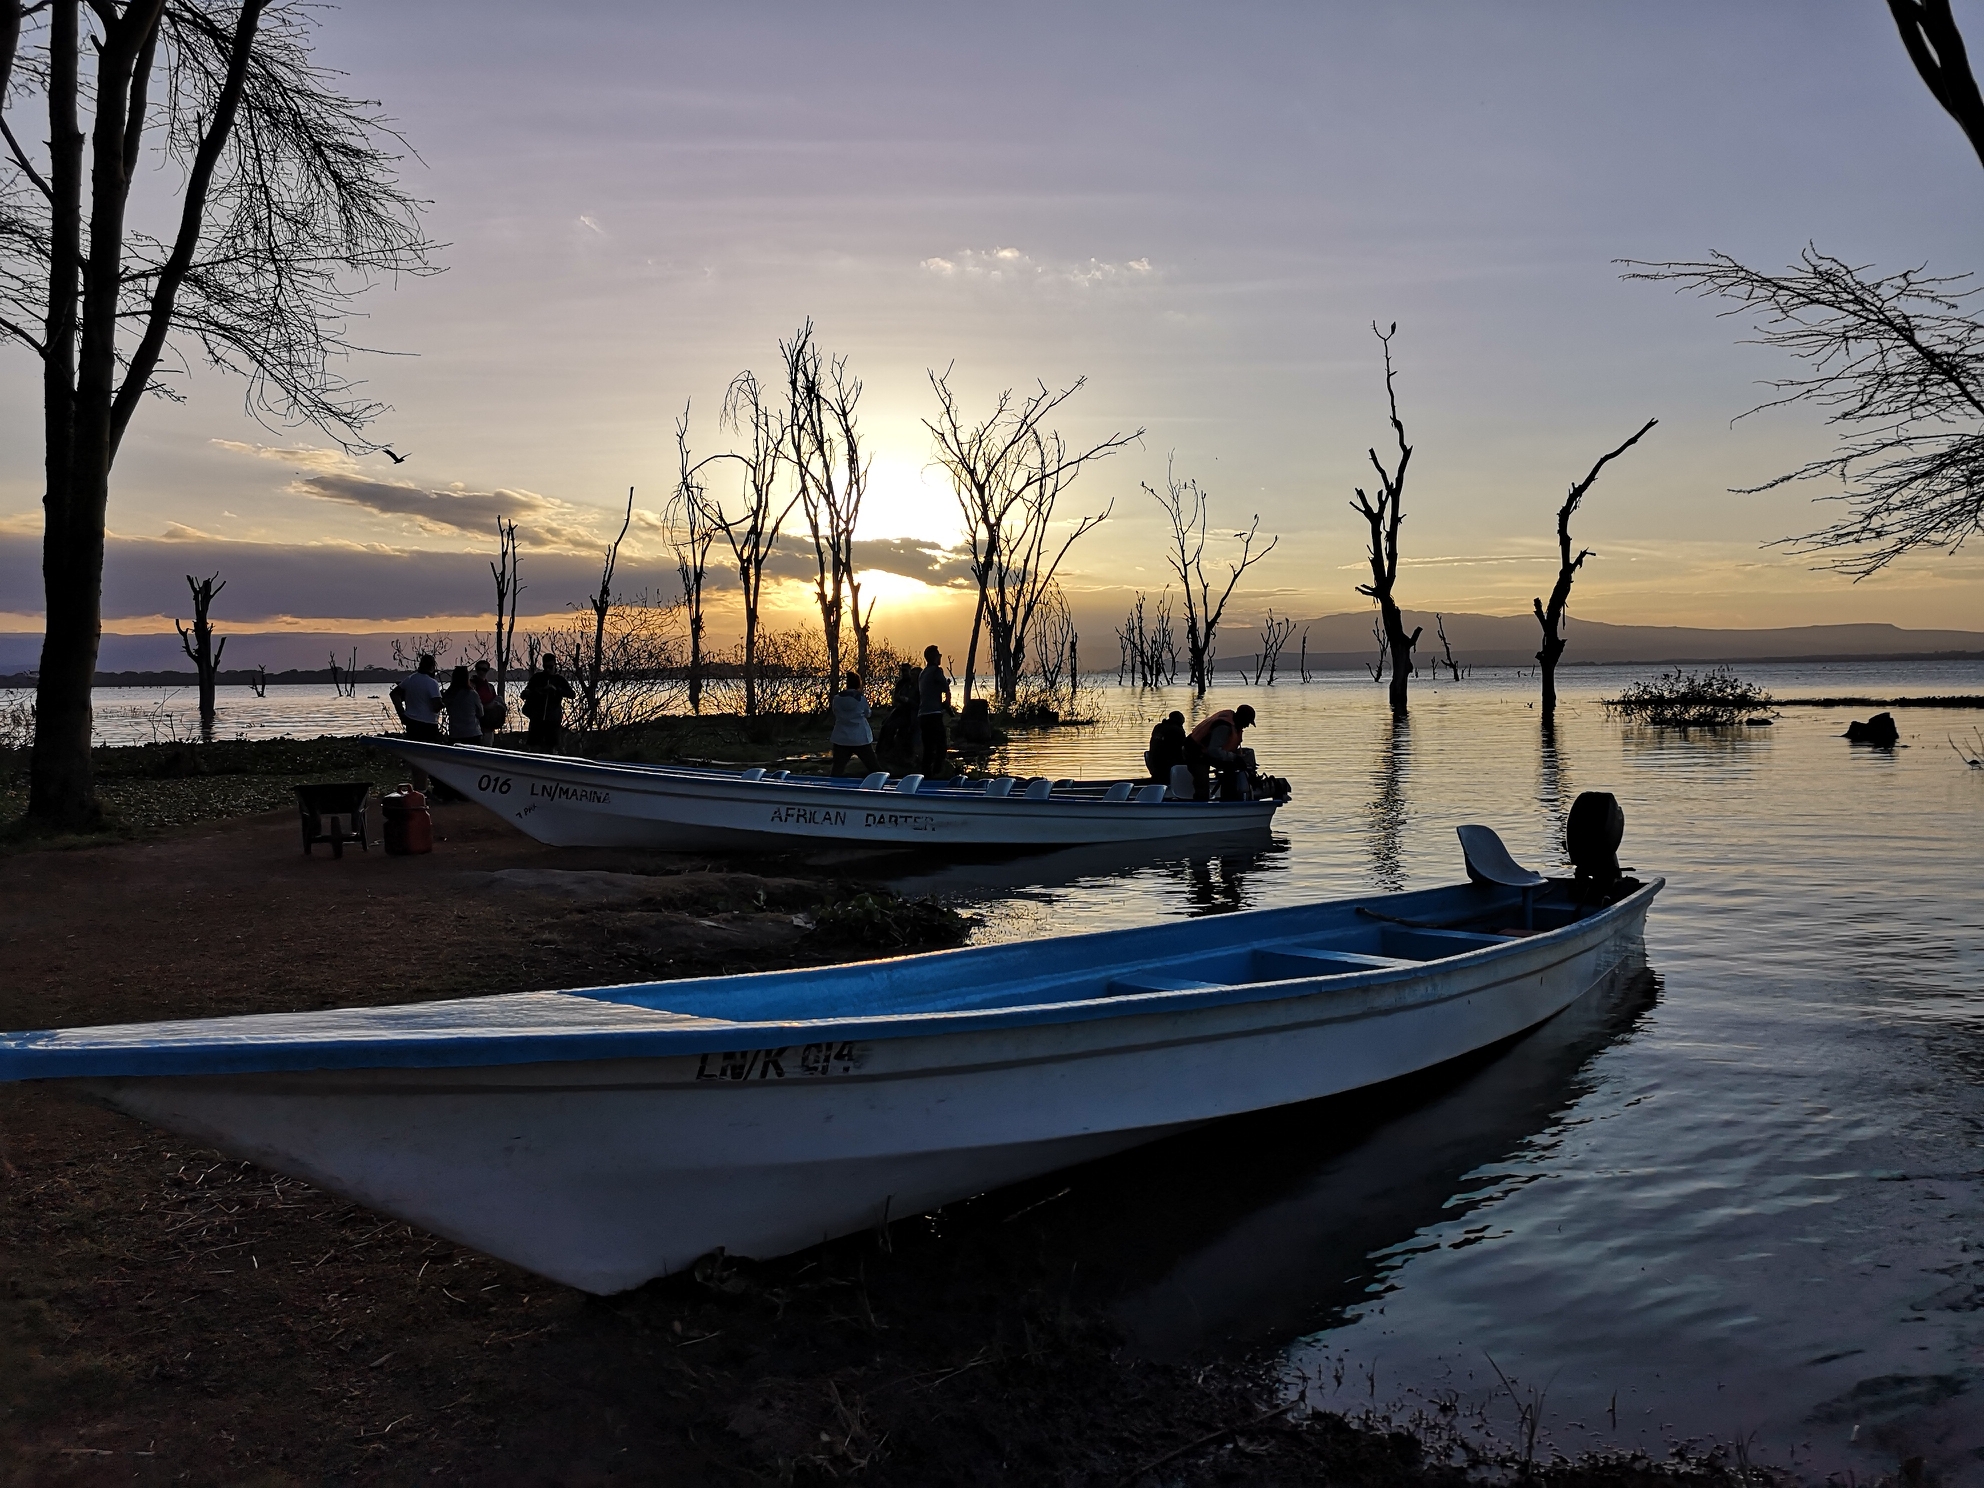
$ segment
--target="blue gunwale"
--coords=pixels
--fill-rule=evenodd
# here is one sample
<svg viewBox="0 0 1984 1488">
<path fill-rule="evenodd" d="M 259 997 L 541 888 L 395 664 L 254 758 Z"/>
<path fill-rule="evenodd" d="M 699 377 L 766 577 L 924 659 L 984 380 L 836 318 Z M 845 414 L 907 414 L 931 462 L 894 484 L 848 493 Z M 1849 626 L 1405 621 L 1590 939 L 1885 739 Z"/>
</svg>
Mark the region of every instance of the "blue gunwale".
<svg viewBox="0 0 1984 1488">
<path fill-rule="evenodd" d="M 1154 971 L 1164 963 L 1324 935 L 1360 925 L 1356 909 L 1370 905 L 1403 919 L 1457 914 L 1486 916 L 1514 906 L 1516 897 L 1465 884 L 1007 944 L 951 950 L 830 967 L 364 1008 L 20 1032 L 0 1035 L 0 1082 L 68 1078 L 132 1078 L 345 1070 L 449 1068 L 676 1057 L 819 1042 L 894 1040 L 1187 1012 L 1419 982 L 1455 966 L 1479 966 L 1491 958 L 1558 959 L 1644 909 L 1665 881 L 1655 878 L 1622 900 L 1561 927 L 1432 960 L 1369 970 L 1158 991 L 1051 998 L 980 1007 L 945 1007 L 943 999 L 997 988 L 1017 997 L 1108 982 L 1111 971 Z"/>
</svg>

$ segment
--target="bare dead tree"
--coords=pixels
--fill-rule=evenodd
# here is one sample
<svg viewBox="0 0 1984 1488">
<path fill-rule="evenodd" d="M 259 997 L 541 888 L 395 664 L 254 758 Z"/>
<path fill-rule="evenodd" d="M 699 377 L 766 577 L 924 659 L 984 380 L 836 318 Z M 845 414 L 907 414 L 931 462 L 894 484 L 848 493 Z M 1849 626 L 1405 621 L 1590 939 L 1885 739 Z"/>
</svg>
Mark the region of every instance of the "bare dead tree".
<svg viewBox="0 0 1984 1488">
<path fill-rule="evenodd" d="M 1298 666 L 1300 679 L 1305 684 L 1310 682 L 1312 678 L 1307 662 L 1306 652 L 1309 628 L 1305 627 L 1302 633 L 1300 645 Z"/>
<path fill-rule="evenodd" d="M 1836 477 L 1845 489 L 1822 499 L 1846 501 L 1853 514 L 1812 534 L 1780 540 L 1795 552 L 1836 554 L 1821 566 L 1863 578 L 1920 547 L 1953 551 L 1984 528 L 1984 329 L 1968 303 L 1978 292 L 1969 275 L 1931 276 L 1919 268 L 1880 277 L 1806 246 L 1797 265 L 1777 276 L 1754 270 L 1719 252 L 1697 263 L 1628 263 L 1627 278 L 1673 282 L 1680 289 L 1733 302 L 1719 315 L 1754 315 L 1754 343 L 1781 350 L 1805 365 L 1801 375 L 1767 381 L 1775 395 L 1740 417 L 1799 402 L 1826 409 L 1826 422 L 1847 429 L 1835 451 L 1739 494 L 1751 494 L 1803 480 Z"/>
<path fill-rule="evenodd" d="M 1374 615 L 1372 623 L 1372 634 L 1377 650 L 1377 658 L 1375 662 L 1368 662 L 1363 664 L 1374 682 L 1382 681 L 1385 675 L 1390 654 L 1387 639 L 1381 619 Z"/>
<path fill-rule="evenodd" d="M 1211 496 L 1193 479 L 1179 479 L 1172 461 L 1167 462 L 1167 488 L 1162 494 L 1145 482 L 1142 487 L 1164 510 L 1172 532 L 1166 562 L 1182 583 L 1186 613 L 1186 638 L 1189 679 L 1201 698 L 1209 687 L 1216 650 L 1218 628 L 1225 607 L 1244 573 L 1267 556 L 1279 540 L 1273 535 L 1257 553 L 1253 547 L 1259 536 L 1259 515 L 1254 516 L 1248 530 L 1232 534 L 1240 544 L 1238 562 L 1228 561 L 1229 576 L 1217 600 L 1212 597 L 1205 564 Z"/>
<path fill-rule="evenodd" d="M 589 603 L 594 615 L 589 661 L 582 673 L 581 710 L 585 732 L 592 732 L 600 722 L 607 624 L 613 610 L 612 583 L 619 549 L 630 526 L 635 490 L 630 486 L 622 528 L 606 550 L 599 587 Z"/>
<path fill-rule="evenodd" d="M 778 491 L 787 435 L 785 413 L 770 403 L 754 372 L 739 372 L 727 391 L 720 421 L 745 439 L 747 448 L 717 457 L 737 462 L 742 472 L 740 510 L 733 516 L 718 502 L 706 505 L 706 514 L 730 545 L 740 578 L 744 624 L 742 667 L 746 717 L 758 714 L 758 637 L 765 568 L 784 524 L 800 497 L 796 490 L 781 503 Z"/>
<path fill-rule="evenodd" d="M 1963 39 L 1952 15 L 1949 0 L 1887 0 L 1911 61 L 1934 97 L 1962 129 L 1984 164 L 1984 101 L 1971 71 Z"/>
<path fill-rule="evenodd" d="M 132 416 L 149 392 L 174 396 L 170 375 L 194 356 L 245 377 L 247 405 L 259 417 L 313 424 L 350 447 L 380 408 L 331 368 L 355 347 L 346 338 L 350 300 L 373 276 L 427 273 L 431 246 L 417 230 L 418 205 L 393 180 L 399 142 L 371 104 L 343 96 L 309 52 L 314 9 L 298 0 L 48 0 L 25 7 L 12 0 L 0 5 L 0 112 L 40 99 L 46 124 L 17 130 L 0 116 L 0 335 L 41 360 L 45 475 L 43 567 L 45 618 L 27 818 L 39 828 L 88 829 L 100 819 L 90 760 L 90 691 L 101 633 L 101 583 L 111 471 Z M 154 237 L 143 224 L 174 221 L 168 237 Z M 158 197 L 133 196 L 138 181 L 156 183 Z"/>
<path fill-rule="evenodd" d="M 215 645 L 209 613 L 213 598 L 226 586 L 217 574 L 205 579 L 196 579 L 191 575 L 186 576 L 193 602 L 194 618 L 190 632 L 176 617 L 174 623 L 186 655 L 195 663 L 198 681 L 198 701 L 202 732 L 211 735 L 215 717 L 215 678 L 226 642 L 224 637 Z"/>
<path fill-rule="evenodd" d="M 357 652 L 354 647 L 349 654 L 347 665 L 341 667 L 335 653 L 329 653 L 329 670 L 335 696 L 354 697 L 357 683 L 358 660 Z"/>
<path fill-rule="evenodd" d="M 517 523 L 499 516 L 496 524 L 499 541 L 499 559 L 491 563 L 496 595 L 495 618 L 492 645 L 497 703 L 507 712 L 506 677 L 512 657 L 518 598 L 522 587 L 518 580 L 518 552 Z"/>
<path fill-rule="evenodd" d="M 1379 479 L 1379 494 L 1374 503 L 1362 487 L 1356 489 L 1354 507 L 1365 517 L 1370 529 L 1368 555 L 1373 581 L 1356 589 L 1377 602 L 1392 673 L 1389 701 L 1394 714 L 1407 710 L 1408 679 L 1415 669 L 1412 654 L 1424 627 L 1416 627 L 1408 637 L 1395 596 L 1406 474 L 1412 452 L 1398 411 L 1390 344 L 1397 330 L 1395 321 L 1387 332 L 1372 328 L 1383 346 L 1388 413 L 1398 449 L 1396 463 L 1388 468 L 1372 446 L 1367 453 Z"/>
<path fill-rule="evenodd" d="M 1257 658 L 1253 679 L 1255 684 L 1271 686 L 1275 683 L 1279 656 L 1292 634 L 1295 622 L 1289 617 L 1276 617 L 1270 607 L 1260 627 L 1261 650 Z"/>
<path fill-rule="evenodd" d="M 1453 654 L 1450 641 L 1444 629 L 1443 614 L 1436 613 L 1436 635 L 1441 644 L 1444 662 L 1454 683 L 1462 680 L 1462 671 Z M 1434 675 L 1437 681 L 1439 661 L 1435 660 Z"/>
<path fill-rule="evenodd" d="M 1026 659 L 1028 631 L 1070 547 L 1109 516 L 1113 503 L 1098 515 L 1081 517 L 1056 547 L 1050 540 L 1059 501 L 1086 466 L 1140 439 L 1144 430 L 1113 434 L 1092 446 L 1075 451 L 1044 421 L 1086 384 L 1083 377 L 1057 393 L 1040 384 L 1037 392 L 1016 400 L 1010 389 L 1001 393 L 989 418 L 974 424 L 965 418 L 950 387 L 948 370 L 928 373 L 940 407 L 937 419 L 924 421 L 935 441 L 937 462 L 949 472 L 965 524 L 977 596 L 965 670 L 964 697 L 969 702 L 981 636 L 988 641 L 996 698 L 1001 708 L 1011 709 Z"/>
<path fill-rule="evenodd" d="M 700 715 L 706 670 L 704 588 L 709 555 L 718 530 L 699 473 L 716 456 L 699 463 L 692 461 L 688 438 L 690 408 L 687 403 L 675 426 L 679 468 L 678 483 L 669 500 L 665 520 L 676 559 L 683 594 L 688 644 L 686 686 L 691 711 Z"/>
<path fill-rule="evenodd" d="M 855 632 L 858 671 L 867 676 L 868 621 L 873 612 L 863 615 L 853 547 L 870 464 L 861 449 L 856 411 L 863 385 L 848 373 L 845 357 L 825 358 L 814 340 L 810 318 L 780 349 L 787 368 L 789 457 L 796 474 L 800 502 L 816 558 L 815 589 L 831 675 L 837 688 L 842 665 L 842 622 Z"/>
<path fill-rule="evenodd" d="M 266 698 L 268 682 L 266 666 L 259 663 L 255 674 L 248 684 L 251 690 L 257 698 Z"/>
<path fill-rule="evenodd" d="M 1547 605 L 1540 597 L 1533 599 L 1533 609 L 1542 631 L 1542 649 L 1536 654 L 1540 666 L 1542 718 L 1553 719 L 1557 700 L 1554 674 L 1567 643 L 1561 628 L 1575 576 L 1592 552 L 1583 548 L 1573 556 L 1569 522 L 1606 465 L 1630 449 L 1658 423 L 1650 418 L 1637 432 L 1619 446 L 1600 457 L 1583 480 L 1571 486 L 1557 514 L 1556 526 L 1560 560 L 1558 574 Z"/>
</svg>

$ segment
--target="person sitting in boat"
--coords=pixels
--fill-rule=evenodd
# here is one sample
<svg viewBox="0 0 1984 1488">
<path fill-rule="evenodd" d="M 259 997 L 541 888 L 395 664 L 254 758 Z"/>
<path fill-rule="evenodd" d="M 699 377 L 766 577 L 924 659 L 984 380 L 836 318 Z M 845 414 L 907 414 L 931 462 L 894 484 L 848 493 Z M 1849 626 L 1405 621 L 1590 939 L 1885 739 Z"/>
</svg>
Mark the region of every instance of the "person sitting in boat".
<svg viewBox="0 0 1984 1488">
<path fill-rule="evenodd" d="M 918 679 L 918 721 L 921 745 L 921 766 L 924 776 L 933 779 L 943 778 L 948 750 L 946 716 L 951 706 L 951 684 L 941 665 L 942 650 L 934 644 L 926 647 L 924 654 L 926 665 Z"/>
<path fill-rule="evenodd" d="M 843 689 L 833 697 L 831 707 L 833 724 L 830 739 L 832 754 L 831 776 L 839 776 L 846 761 L 851 758 L 858 759 L 869 774 L 881 769 L 877 762 L 870 719 L 870 707 L 863 692 L 862 677 L 851 671 L 845 674 Z"/>
<path fill-rule="evenodd" d="M 1170 782 L 1172 768 L 1185 762 L 1187 736 L 1184 713 L 1174 710 L 1153 728 L 1144 758 L 1151 780 L 1163 783 Z"/>
<path fill-rule="evenodd" d="M 1243 746 L 1244 730 L 1254 724 L 1257 716 L 1252 706 L 1244 704 L 1233 710 L 1221 710 L 1200 721 L 1187 738 L 1185 762 L 1192 773 L 1195 800 L 1211 800 L 1211 778 L 1215 771 L 1219 777 L 1219 799 L 1244 799 L 1256 765 L 1254 751 Z"/>
</svg>

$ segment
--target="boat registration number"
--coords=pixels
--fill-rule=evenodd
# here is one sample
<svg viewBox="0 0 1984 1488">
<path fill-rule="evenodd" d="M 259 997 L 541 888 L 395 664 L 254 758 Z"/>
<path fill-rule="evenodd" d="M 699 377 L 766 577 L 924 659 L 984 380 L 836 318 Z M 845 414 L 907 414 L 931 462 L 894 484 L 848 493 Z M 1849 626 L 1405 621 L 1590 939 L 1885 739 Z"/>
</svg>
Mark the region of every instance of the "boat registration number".
<svg viewBox="0 0 1984 1488">
<path fill-rule="evenodd" d="M 866 1051 L 848 1040 L 764 1049 L 705 1053 L 700 1058 L 696 1079 L 737 1081 L 824 1076 L 851 1073 L 865 1060 Z"/>
</svg>

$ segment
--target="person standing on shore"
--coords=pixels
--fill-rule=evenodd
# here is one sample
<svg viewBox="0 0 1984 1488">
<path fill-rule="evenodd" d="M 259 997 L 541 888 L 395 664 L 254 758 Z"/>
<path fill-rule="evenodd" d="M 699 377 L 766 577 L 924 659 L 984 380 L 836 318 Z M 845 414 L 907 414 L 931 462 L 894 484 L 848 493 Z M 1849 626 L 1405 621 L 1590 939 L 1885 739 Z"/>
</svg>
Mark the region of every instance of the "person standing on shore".
<svg viewBox="0 0 1984 1488">
<path fill-rule="evenodd" d="M 480 744 L 482 740 L 482 722 L 483 702 L 471 680 L 468 665 L 458 665 L 453 670 L 449 686 L 442 696 L 448 722 L 447 739 L 452 744 Z"/>
<path fill-rule="evenodd" d="M 416 669 L 392 689 L 390 697 L 409 738 L 434 743 L 442 742 L 439 725 L 442 709 L 442 695 L 436 672 L 436 659 L 431 653 L 421 653 L 417 659 Z M 417 766 L 411 766 L 412 784 L 424 794 L 432 790 L 431 778 Z"/>
<path fill-rule="evenodd" d="M 480 743 L 486 747 L 494 747 L 496 735 L 506 718 L 507 706 L 499 697 L 489 678 L 490 666 L 488 660 L 478 660 L 474 667 L 473 686 L 481 705 L 481 726 Z"/>
<path fill-rule="evenodd" d="M 555 659 L 548 654 L 543 658 L 540 668 L 530 676 L 522 692 L 522 706 L 525 717 L 530 721 L 525 748 L 538 753 L 556 753 L 562 728 L 563 703 L 574 696 L 572 687 L 559 671 Z"/>
<path fill-rule="evenodd" d="M 921 746 L 921 768 L 926 778 L 941 778 L 945 766 L 948 746 L 945 718 L 951 703 L 951 685 L 941 666 L 941 649 L 931 644 L 924 653 L 926 663 L 918 682 L 918 718 Z"/>
<path fill-rule="evenodd" d="M 870 720 L 870 707 L 863 692 L 862 678 L 857 673 L 849 672 L 844 677 L 844 687 L 832 700 L 833 725 L 830 740 L 832 752 L 831 775 L 838 777 L 848 758 L 858 759 L 870 774 L 879 770 Z"/>
</svg>

